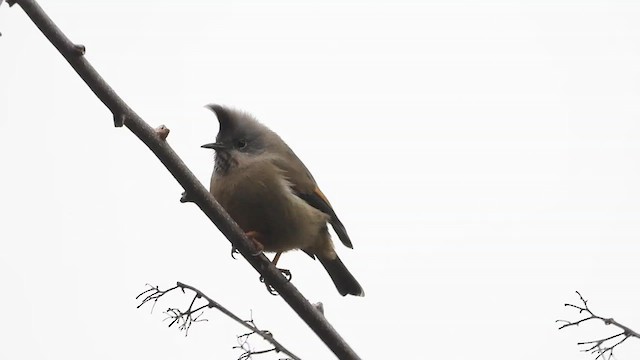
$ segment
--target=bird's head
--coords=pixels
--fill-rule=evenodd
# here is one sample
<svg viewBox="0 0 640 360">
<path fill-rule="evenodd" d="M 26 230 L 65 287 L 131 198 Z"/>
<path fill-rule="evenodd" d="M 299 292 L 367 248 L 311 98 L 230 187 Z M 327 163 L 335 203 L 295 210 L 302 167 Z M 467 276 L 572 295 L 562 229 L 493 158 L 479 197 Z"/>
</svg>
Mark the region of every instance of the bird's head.
<svg viewBox="0 0 640 360">
<path fill-rule="evenodd" d="M 223 173 L 228 171 L 242 161 L 246 159 L 251 159 L 264 153 L 268 146 L 270 140 L 275 134 L 265 126 L 259 122 L 249 114 L 235 109 L 219 105 L 211 104 L 204 106 L 216 114 L 220 126 L 215 142 L 203 145 L 201 147 L 216 150 L 215 163 L 216 171 Z"/>
</svg>

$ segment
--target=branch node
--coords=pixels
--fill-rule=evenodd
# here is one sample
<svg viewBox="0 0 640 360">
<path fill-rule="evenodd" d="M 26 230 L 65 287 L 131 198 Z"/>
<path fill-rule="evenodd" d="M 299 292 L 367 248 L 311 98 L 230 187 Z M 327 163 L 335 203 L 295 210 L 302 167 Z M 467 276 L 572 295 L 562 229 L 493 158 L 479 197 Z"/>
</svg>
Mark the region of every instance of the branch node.
<svg viewBox="0 0 640 360">
<path fill-rule="evenodd" d="M 74 51 L 76 55 L 81 56 L 85 55 L 86 51 L 86 47 L 84 45 L 80 44 L 74 44 Z"/>
<path fill-rule="evenodd" d="M 157 126 L 154 130 L 156 134 L 162 141 L 166 141 L 166 139 L 168 136 L 170 132 L 170 129 L 164 125 Z"/>
<path fill-rule="evenodd" d="M 322 302 L 319 302 L 312 304 L 316 310 L 318 310 L 323 316 L 324 314 L 324 307 Z"/>
<path fill-rule="evenodd" d="M 181 195 L 181 197 L 179 201 L 182 203 L 185 203 L 194 202 L 193 198 L 191 197 L 187 191 L 184 191 Z"/>
<path fill-rule="evenodd" d="M 10 7 L 11 7 L 18 1 L 14 0 L 7 0 L 7 2 L 9 6 Z"/>
<path fill-rule="evenodd" d="M 119 114 L 114 114 L 114 126 L 117 127 L 121 127 L 123 126 L 126 119 L 126 117 L 124 114 L 118 113 Z"/>
</svg>

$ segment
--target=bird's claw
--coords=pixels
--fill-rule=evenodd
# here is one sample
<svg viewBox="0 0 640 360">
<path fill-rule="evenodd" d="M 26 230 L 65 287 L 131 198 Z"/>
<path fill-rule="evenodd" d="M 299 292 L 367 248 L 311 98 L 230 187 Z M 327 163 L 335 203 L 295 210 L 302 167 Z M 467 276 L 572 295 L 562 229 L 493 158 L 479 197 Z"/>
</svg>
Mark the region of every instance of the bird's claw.
<svg viewBox="0 0 640 360">
<path fill-rule="evenodd" d="M 238 249 L 236 247 L 232 246 L 231 253 L 232 258 L 235 259 L 235 254 L 239 254 L 240 253 Z M 256 249 L 256 251 L 251 253 L 252 256 L 258 256 L 264 253 L 262 249 Z"/>
<path fill-rule="evenodd" d="M 287 282 L 290 282 L 292 278 L 292 275 L 290 271 L 291 270 L 285 269 L 276 268 L 283 274 L 283 276 L 286 278 Z"/>
<path fill-rule="evenodd" d="M 266 281 L 262 275 L 259 279 L 261 283 L 264 283 L 267 289 L 271 295 L 277 296 L 278 292 L 273 288 L 273 286 L 266 282 Z M 292 274 L 291 274 L 290 270 L 277 268 L 282 274 L 286 279 L 287 282 L 290 282 L 292 278 Z"/>
</svg>

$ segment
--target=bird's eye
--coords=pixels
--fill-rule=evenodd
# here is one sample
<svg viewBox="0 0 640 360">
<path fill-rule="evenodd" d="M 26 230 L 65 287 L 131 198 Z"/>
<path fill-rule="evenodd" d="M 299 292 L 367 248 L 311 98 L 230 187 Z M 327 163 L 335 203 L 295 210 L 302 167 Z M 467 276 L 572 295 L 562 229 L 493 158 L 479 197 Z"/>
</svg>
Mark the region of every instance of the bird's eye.
<svg viewBox="0 0 640 360">
<path fill-rule="evenodd" d="M 240 139 L 236 141 L 236 144 L 235 144 L 238 149 L 242 149 L 246 147 L 247 143 L 246 140 L 242 139 Z"/>
</svg>

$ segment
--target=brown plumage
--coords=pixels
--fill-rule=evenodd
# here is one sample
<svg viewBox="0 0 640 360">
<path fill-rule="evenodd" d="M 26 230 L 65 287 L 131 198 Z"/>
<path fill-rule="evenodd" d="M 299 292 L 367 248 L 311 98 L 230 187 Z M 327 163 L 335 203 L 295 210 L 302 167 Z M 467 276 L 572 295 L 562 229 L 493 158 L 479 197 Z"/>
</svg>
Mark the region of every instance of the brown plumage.
<svg viewBox="0 0 640 360">
<path fill-rule="evenodd" d="M 217 105 L 207 105 L 216 114 L 220 124 L 220 129 L 215 143 L 202 146 L 216 150 L 215 165 L 210 188 L 211 193 L 245 232 L 255 234 L 254 239 L 260 243 L 265 251 L 278 253 L 299 249 L 319 259 L 341 294 L 364 296 L 362 287 L 344 265 L 336 253 L 326 223 L 331 224 L 345 246 L 352 248 L 352 243 L 346 231 L 326 197 L 320 190 L 309 170 L 278 135 L 246 113 Z"/>
</svg>

